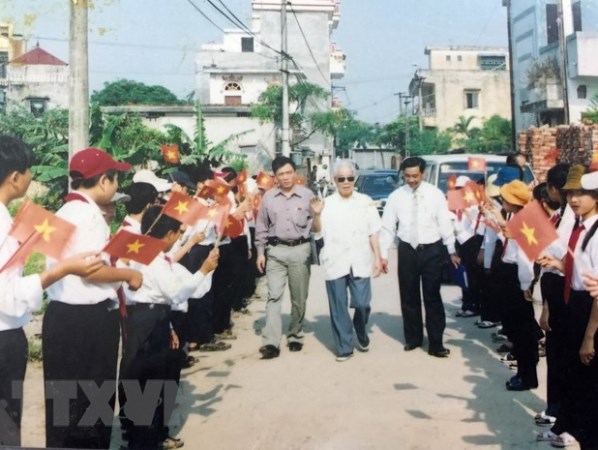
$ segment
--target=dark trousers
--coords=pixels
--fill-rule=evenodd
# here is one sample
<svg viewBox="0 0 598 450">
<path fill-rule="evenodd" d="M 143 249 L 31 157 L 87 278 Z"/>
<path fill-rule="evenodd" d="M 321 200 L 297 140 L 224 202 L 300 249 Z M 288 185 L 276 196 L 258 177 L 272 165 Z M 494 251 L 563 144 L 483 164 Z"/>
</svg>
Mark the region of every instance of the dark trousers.
<svg viewBox="0 0 598 450">
<path fill-rule="evenodd" d="M 486 252 L 492 251 L 492 260 L 490 270 L 484 270 L 484 274 L 480 276 L 481 302 L 481 320 L 493 322 L 498 322 L 502 320 L 502 305 L 501 280 L 498 268 L 502 263 L 501 258 L 503 245 L 501 241 L 497 239 L 494 249 L 485 249 Z"/>
<path fill-rule="evenodd" d="M 214 306 L 213 285 L 209 292 L 199 299 L 189 299 L 188 304 L 188 311 L 186 315 L 185 324 L 186 341 L 192 343 L 203 344 L 211 341 L 213 337 Z M 181 260 L 181 264 L 185 266 L 192 274 L 198 271 L 214 246 L 195 245 L 187 255 Z"/>
<path fill-rule="evenodd" d="M 542 334 L 534 315 L 533 303 L 526 300 L 520 286 L 517 265 L 513 264 L 502 263 L 497 268 L 497 278 L 501 283 L 501 291 L 502 301 L 504 305 L 502 321 L 504 330 L 513 344 L 513 355 L 517 359 L 518 369 L 518 375 L 526 386 L 533 388 L 538 386 L 537 372 L 536 367 L 539 359 L 538 354 L 538 341 Z"/>
<path fill-rule="evenodd" d="M 166 426 L 165 409 L 174 405 L 171 390 L 164 384 L 168 379 L 167 365 L 169 360 L 170 344 L 170 330 L 169 323 L 170 309 L 168 305 L 137 304 L 129 307 L 127 326 L 128 338 L 124 347 L 120 368 L 119 390 L 120 416 L 123 429 L 128 432 L 129 448 L 136 449 L 157 448 L 159 443 L 167 438 L 168 430 Z M 160 402 L 142 402 L 142 397 L 132 396 L 133 391 L 148 395 L 153 391 L 158 397 Z M 165 398 L 170 393 L 170 398 Z"/>
<path fill-rule="evenodd" d="M 255 245 L 255 228 L 250 226 L 251 248 L 251 258 L 247 261 L 247 265 L 241 284 L 241 293 L 243 300 L 250 297 L 255 293 L 257 277 L 262 276 L 257 269 L 256 263 L 257 255 L 257 249 Z"/>
<path fill-rule="evenodd" d="M 546 414 L 556 417 L 562 400 L 567 381 L 566 377 L 567 371 L 567 327 L 566 306 L 564 302 L 564 277 L 547 271 L 542 276 L 540 283 L 543 301 L 547 303 L 549 310 L 549 324 L 551 331 L 546 332 L 547 390 L 547 403 Z"/>
<path fill-rule="evenodd" d="M 563 396 L 556 424 L 552 429 L 561 432 L 566 431 L 573 435 L 579 442 L 582 449 L 598 449 L 598 437 L 596 433 L 596 426 L 598 422 L 598 362 L 595 358 L 588 366 L 581 364 L 578 353 L 582 343 L 594 300 L 586 291 L 572 291 L 567 308 L 567 361 L 568 365 L 566 391 Z M 594 346 L 598 349 L 598 332 L 594 337 Z"/>
<path fill-rule="evenodd" d="M 22 328 L 0 331 L 0 446 L 13 446 L 17 447 L 21 445 L 21 428 L 23 385 L 26 370 L 28 351 L 28 343 Z"/>
<path fill-rule="evenodd" d="M 443 334 L 446 323 L 445 311 L 440 293 L 443 261 L 446 255 L 446 251 L 442 241 L 423 246 L 416 250 L 407 243 L 400 242 L 398 249 L 398 275 L 405 340 L 407 345 L 421 345 L 423 340 L 422 307 L 422 292 L 425 312 L 425 324 L 429 342 L 429 351 L 437 351 L 443 347 Z"/>
<path fill-rule="evenodd" d="M 72 305 L 55 301 L 51 301 L 44 316 L 42 337 L 44 358 L 43 359 L 46 403 L 46 443 L 47 447 L 88 448 L 109 448 L 115 400 L 117 359 L 120 332 L 118 309 L 110 309 L 116 302 L 107 300 L 95 305 Z M 97 399 L 91 392 L 97 393 L 100 389 L 102 393 Z"/>
<path fill-rule="evenodd" d="M 480 269 L 477 263 L 477 259 L 481 246 L 484 237 L 480 235 L 475 235 L 459 246 L 458 253 L 461 259 L 462 263 L 466 270 L 468 278 L 468 289 L 463 289 L 462 306 L 462 310 L 467 311 L 480 312 L 480 296 L 481 298 L 479 278 L 480 280 Z"/>
</svg>

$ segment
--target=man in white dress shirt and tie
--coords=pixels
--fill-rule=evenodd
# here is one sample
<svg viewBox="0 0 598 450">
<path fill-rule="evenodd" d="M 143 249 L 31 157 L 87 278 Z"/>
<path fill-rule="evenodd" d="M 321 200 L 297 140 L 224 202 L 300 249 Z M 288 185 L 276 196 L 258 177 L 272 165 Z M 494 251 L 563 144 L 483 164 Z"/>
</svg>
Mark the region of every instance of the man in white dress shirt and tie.
<svg viewBox="0 0 598 450">
<path fill-rule="evenodd" d="M 405 351 L 410 351 L 422 346 L 423 339 L 422 309 L 421 305 L 422 293 L 425 312 L 425 324 L 429 342 L 428 353 L 436 357 L 448 357 L 450 351 L 443 346 L 443 334 L 446 323 L 444 307 L 440 293 L 443 262 L 445 258 L 445 245 L 449 253 L 452 264 L 456 266 L 461 262 L 455 251 L 455 243 L 454 228 L 448 208 L 447 201 L 442 191 L 423 180 L 426 163 L 421 157 L 410 157 L 403 161 L 402 168 L 405 184 L 393 192 L 389 197 L 385 207 L 382 219 L 383 228 L 380 237 L 382 267 L 385 273 L 388 269 L 388 251 L 396 236 L 398 240 L 398 276 L 405 341 Z"/>
</svg>

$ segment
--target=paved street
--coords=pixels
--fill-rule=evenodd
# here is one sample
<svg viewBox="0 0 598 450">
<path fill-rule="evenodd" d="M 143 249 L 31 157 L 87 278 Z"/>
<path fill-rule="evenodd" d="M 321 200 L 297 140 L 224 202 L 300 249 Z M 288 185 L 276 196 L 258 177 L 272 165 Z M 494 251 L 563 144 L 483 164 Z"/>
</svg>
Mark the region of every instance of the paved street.
<svg viewBox="0 0 598 450">
<path fill-rule="evenodd" d="M 321 268 L 315 267 L 312 277 L 307 316 L 305 349 L 300 353 L 289 353 L 284 346 L 279 358 L 267 361 L 259 360 L 259 330 L 263 325 L 264 300 L 256 300 L 250 305 L 251 314 L 235 318 L 238 337 L 230 351 L 208 354 L 199 352 L 200 363 L 185 371 L 173 420 L 176 431 L 190 449 L 465 449 L 471 448 L 506 449 L 550 448 L 548 444 L 536 444 L 532 415 L 543 408 L 544 382 L 536 392 L 507 393 L 503 382 L 514 374 L 500 361 L 490 337 L 491 331 L 478 329 L 473 323 L 475 319 L 455 319 L 460 291 L 451 285 L 443 287 L 447 316 L 446 344 L 452 351 L 450 359 L 439 359 L 428 356 L 425 350 L 404 352 L 396 276 L 388 275 L 374 281 L 373 311 L 370 324 L 371 350 L 367 353 L 358 353 L 348 361 L 340 363 L 334 360 L 327 302 Z M 40 365 L 30 365 L 27 376 L 23 441 L 25 445 L 43 446 L 43 410 Z M 546 362 L 542 359 L 539 370 L 543 381 Z M 114 448 L 119 448 L 119 439 L 113 439 Z M 288 314 L 290 303 L 286 301 L 284 310 Z"/>
</svg>

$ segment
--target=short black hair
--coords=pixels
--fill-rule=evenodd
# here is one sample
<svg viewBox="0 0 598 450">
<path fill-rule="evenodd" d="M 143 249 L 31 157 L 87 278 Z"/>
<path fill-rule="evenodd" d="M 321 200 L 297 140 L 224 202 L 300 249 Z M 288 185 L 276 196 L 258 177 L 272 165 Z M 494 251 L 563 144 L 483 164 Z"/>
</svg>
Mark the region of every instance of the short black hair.
<svg viewBox="0 0 598 450">
<path fill-rule="evenodd" d="M 142 217 L 141 224 L 141 232 L 157 239 L 161 239 L 167 235 L 169 231 L 178 232 L 182 226 L 181 222 L 169 216 L 162 214 L 163 207 L 159 206 L 152 206 L 146 210 Z"/>
<path fill-rule="evenodd" d="M 2 184 L 10 174 L 16 171 L 22 174 L 26 172 L 33 164 L 34 156 L 30 147 L 20 139 L 5 135 L 0 135 L 0 184 Z"/>
<path fill-rule="evenodd" d="M 272 170 L 274 174 L 281 168 L 286 165 L 290 164 L 295 172 L 296 166 L 292 159 L 288 157 L 282 156 L 277 156 L 272 162 Z"/>
<path fill-rule="evenodd" d="M 104 173 L 96 175 L 90 178 L 85 179 L 83 178 L 73 178 L 70 184 L 71 185 L 71 189 L 76 190 L 82 187 L 87 189 L 92 188 L 99 182 L 100 178 L 104 175 L 111 181 L 113 181 L 117 175 L 118 171 L 113 169 L 111 169 Z"/>
<path fill-rule="evenodd" d="M 190 176 L 194 183 L 205 183 L 206 180 L 214 179 L 214 174 L 208 164 L 203 163 L 199 163 L 188 171 Z"/>
<path fill-rule="evenodd" d="M 546 180 L 548 186 L 553 187 L 560 190 L 566 183 L 570 165 L 565 163 L 559 163 L 554 166 L 548 170 Z"/>
<path fill-rule="evenodd" d="M 419 168 L 422 173 L 424 172 L 426 168 L 426 164 L 425 160 L 420 157 L 415 156 L 413 157 L 409 157 L 402 162 L 400 168 L 400 170 L 404 171 L 405 169 L 415 167 L 419 167 Z"/>
<path fill-rule="evenodd" d="M 125 203 L 125 208 L 128 214 L 140 214 L 148 205 L 151 206 L 156 202 L 158 195 L 156 188 L 152 184 L 143 182 L 137 182 L 131 184 L 124 192 L 132 198 L 129 201 Z"/>
<path fill-rule="evenodd" d="M 226 182 L 230 182 L 235 180 L 237 176 L 237 172 L 232 167 L 228 166 L 221 169 L 221 172 L 225 174 L 223 178 Z"/>
</svg>

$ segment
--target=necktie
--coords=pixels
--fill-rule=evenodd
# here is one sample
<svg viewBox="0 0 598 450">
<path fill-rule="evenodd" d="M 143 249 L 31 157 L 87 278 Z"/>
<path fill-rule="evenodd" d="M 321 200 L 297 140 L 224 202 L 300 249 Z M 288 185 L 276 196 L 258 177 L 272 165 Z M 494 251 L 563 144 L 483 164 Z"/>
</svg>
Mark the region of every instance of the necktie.
<svg viewBox="0 0 598 450">
<path fill-rule="evenodd" d="M 564 299 L 566 304 L 568 304 L 571 291 L 572 287 L 572 279 L 574 262 L 573 255 L 575 251 L 576 245 L 579 239 L 580 235 L 584 228 L 584 224 L 578 224 L 574 229 L 571 234 L 569 239 L 567 253 L 565 257 L 564 270 L 565 280 L 565 284 Z"/>
<path fill-rule="evenodd" d="M 414 190 L 412 200 L 412 214 L 410 228 L 410 244 L 415 250 L 419 244 L 418 229 L 418 196 L 416 191 Z"/>
</svg>

